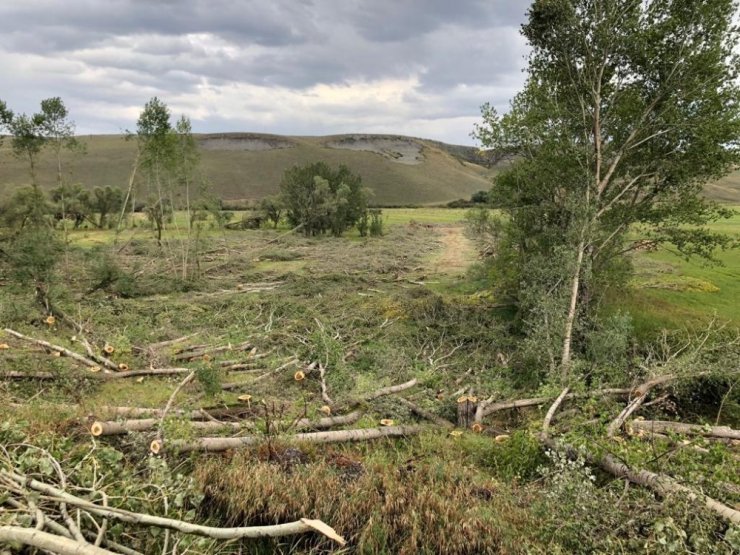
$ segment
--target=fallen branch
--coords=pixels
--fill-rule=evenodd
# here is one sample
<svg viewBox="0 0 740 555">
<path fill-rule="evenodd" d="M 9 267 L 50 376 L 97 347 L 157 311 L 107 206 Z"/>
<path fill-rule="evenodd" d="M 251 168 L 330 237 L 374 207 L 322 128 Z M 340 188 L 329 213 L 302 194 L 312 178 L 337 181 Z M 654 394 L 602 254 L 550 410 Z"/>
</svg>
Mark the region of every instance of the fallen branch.
<svg viewBox="0 0 740 555">
<path fill-rule="evenodd" d="M 556 399 L 551 406 L 546 415 L 543 422 L 542 433 L 547 436 L 550 424 L 554 415 L 568 393 L 570 387 L 566 387 Z"/>
<path fill-rule="evenodd" d="M 684 376 L 673 374 L 667 374 L 652 379 L 635 388 L 633 392 L 634 397 L 631 401 L 609 425 L 607 428 L 607 436 L 612 437 L 620 430 L 626 421 L 645 401 L 650 390 L 657 386 L 669 383 L 683 377 L 699 377 L 710 373 L 709 372 L 700 372 L 691 376 Z"/>
<path fill-rule="evenodd" d="M 376 399 L 383 396 L 392 394 L 400 392 L 410 388 L 418 384 L 418 382 L 415 378 L 409 381 L 401 384 L 385 387 L 377 390 L 362 398 L 362 401 L 368 402 Z"/>
<path fill-rule="evenodd" d="M 634 470 L 608 454 L 600 458 L 596 458 L 591 453 L 586 453 L 586 457 L 589 462 L 598 466 L 603 470 L 619 478 L 624 478 L 635 484 L 647 487 L 659 495 L 664 496 L 673 493 L 681 493 L 686 495 L 690 500 L 702 502 L 707 508 L 713 511 L 721 517 L 735 524 L 740 524 L 740 512 L 724 504 L 679 483 L 674 479 L 666 475 L 656 473 L 646 470 Z M 574 447 L 566 444 L 560 444 L 545 434 L 539 434 L 540 441 L 553 451 L 564 452 L 570 459 L 576 459 L 580 453 Z"/>
<path fill-rule="evenodd" d="M 304 429 L 323 430 L 331 428 L 335 426 L 353 424 L 361 418 L 363 414 L 361 411 L 355 411 L 345 415 L 341 415 L 319 418 L 318 420 L 302 419 L 295 422 L 295 428 L 300 430 Z"/>
<path fill-rule="evenodd" d="M 92 368 L 100 368 L 98 363 L 75 352 L 60 346 L 52 344 L 46 341 L 37 339 L 27 336 L 6 327 L 4 331 L 8 334 L 19 339 L 39 345 L 43 347 L 59 353 L 64 356 L 71 358 L 82 364 Z"/>
<path fill-rule="evenodd" d="M 505 401 L 488 405 L 483 412 L 483 416 L 487 416 L 498 411 L 517 408 L 522 408 L 541 405 L 553 400 L 552 396 L 542 397 L 509 401 Z M 613 388 L 584 393 L 571 393 L 566 395 L 563 399 L 585 398 L 608 395 L 628 395 L 631 390 L 627 389 Z"/>
<path fill-rule="evenodd" d="M 25 485 L 56 500 L 88 511 L 93 514 L 134 524 L 169 529 L 184 533 L 225 540 L 248 538 L 252 539 L 293 535 L 317 531 L 342 545 L 347 542 L 330 527 L 320 520 L 301 519 L 297 521 L 282 524 L 262 526 L 226 528 L 199 525 L 188 522 L 115 508 L 100 506 L 68 493 L 53 486 L 8 470 L 0 469 L 0 474 L 21 485 Z M 102 550 L 88 552 L 92 555 L 110 555 L 109 551 Z M 77 551 L 82 555 L 88 555 L 83 551 Z"/>
<path fill-rule="evenodd" d="M 47 372 L 36 372 L 14 371 L 5 371 L 0 373 L 0 379 L 6 380 L 13 379 L 24 379 L 47 380 L 52 380 L 59 377 L 55 374 Z"/>
<path fill-rule="evenodd" d="M 14 526 L 0 526 L 0 543 L 18 543 L 61 555 L 116 555 L 114 552 L 88 544 L 84 544 L 72 539 L 34 529 Z"/>
<path fill-rule="evenodd" d="M 177 353 L 172 359 L 179 362 L 188 361 L 208 355 L 209 356 L 228 351 L 243 351 L 252 348 L 252 345 L 249 341 L 236 346 L 230 344 L 214 347 L 208 347 L 197 350 L 190 350 L 186 352 Z"/>
<path fill-rule="evenodd" d="M 322 364 L 319 364 L 319 372 L 320 380 L 321 396 L 323 401 L 328 405 L 333 405 L 333 401 L 328 394 L 328 390 L 325 379 L 326 369 Z"/>
<path fill-rule="evenodd" d="M 432 422 L 437 425 L 446 428 L 454 428 L 455 424 L 420 407 L 414 403 L 402 397 L 397 399 L 412 412 L 421 417 Z"/>
<path fill-rule="evenodd" d="M 186 374 L 192 372 L 192 369 L 186 368 L 151 368 L 149 369 L 145 369 L 106 374 L 96 374 L 96 376 L 103 380 L 115 380 L 141 376 L 153 376 Z"/>
<path fill-rule="evenodd" d="M 663 421 L 633 420 L 627 425 L 634 430 L 641 430 L 652 433 L 661 433 L 670 432 L 688 435 L 698 435 L 706 437 L 712 437 L 737 440 L 740 440 L 740 430 L 736 430 L 727 426 L 708 426 L 689 424 L 679 422 Z"/>
<path fill-rule="evenodd" d="M 421 433 L 423 427 L 419 426 L 388 426 L 390 427 L 334 431 L 299 433 L 284 437 L 285 439 L 298 442 L 321 443 L 363 441 L 388 437 L 399 437 Z M 187 441 L 173 441 L 166 445 L 167 450 L 179 453 L 197 451 L 213 452 L 239 448 L 257 444 L 265 440 L 264 436 L 253 436 L 226 438 L 211 437 Z M 165 448 L 165 444 L 154 440 L 149 449 L 155 454 L 160 454 Z"/>
</svg>

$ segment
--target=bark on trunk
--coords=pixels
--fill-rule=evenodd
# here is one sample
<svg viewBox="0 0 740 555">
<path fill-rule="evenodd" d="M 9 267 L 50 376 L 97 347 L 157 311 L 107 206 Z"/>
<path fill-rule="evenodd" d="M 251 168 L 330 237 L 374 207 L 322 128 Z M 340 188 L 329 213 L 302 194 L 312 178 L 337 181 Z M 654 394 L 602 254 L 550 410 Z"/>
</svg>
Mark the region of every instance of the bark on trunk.
<svg viewBox="0 0 740 555">
<path fill-rule="evenodd" d="M 113 552 L 90 544 L 83 544 L 75 540 L 59 536 L 31 528 L 26 528 L 14 526 L 0 526 L 0 543 L 18 543 L 56 554 L 63 555 L 117 555 Z"/>
<path fill-rule="evenodd" d="M 572 281 L 570 302 L 565 325 L 564 332 L 563 347 L 561 359 L 561 369 L 563 382 L 566 380 L 569 372 L 571 360 L 572 336 L 573 329 L 577 308 L 578 297 L 585 247 L 585 243 L 582 238 L 578 247 L 577 256 Z"/>
<path fill-rule="evenodd" d="M 400 437 L 418 434 L 424 429 L 420 426 L 388 426 L 390 427 L 363 429 L 292 434 L 284 439 L 298 442 L 323 443 L 358 441 L 362 441 L 390 437 Z M 216 452 L 244 447 L 256 444 L 265 440 L 265 436 L 246 436 L 234 438 L 202 438 L 191 441 L 174 441 L 166 444 L 166 450 L 180 453 L 196 451 Z M 160 454 L 165 447 L 162 443 L 156 445 L 152 442 L 151 451 Z"/>
</svg>

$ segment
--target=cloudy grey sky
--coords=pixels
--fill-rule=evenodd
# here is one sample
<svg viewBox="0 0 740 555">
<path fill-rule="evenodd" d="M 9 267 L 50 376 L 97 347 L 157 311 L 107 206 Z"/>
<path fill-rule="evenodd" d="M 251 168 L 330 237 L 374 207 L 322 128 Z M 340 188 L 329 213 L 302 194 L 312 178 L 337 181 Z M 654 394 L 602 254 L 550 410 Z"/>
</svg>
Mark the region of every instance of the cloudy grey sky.
<svg viewBox="0 0 740 555">
<path fill-rule="evenodd" d="M 530 0 L 0 0 L 0 96 L 16 111 L 35 112 L 42 98 L 62 96 L 81 133 L 114 133 L 133 128 L 142 105 L 154 95 L 164 99 L 176 114 L 189 114 L 196 132 L 253 131 L 284 134 L 313 135 L 352 132 L 408 134 L 464 144 L 473 143 L 469 136 L 484 101 L 504 109 L 523 81 L 522 69 L 527 48 L 518 32 Z"/>
</svg>

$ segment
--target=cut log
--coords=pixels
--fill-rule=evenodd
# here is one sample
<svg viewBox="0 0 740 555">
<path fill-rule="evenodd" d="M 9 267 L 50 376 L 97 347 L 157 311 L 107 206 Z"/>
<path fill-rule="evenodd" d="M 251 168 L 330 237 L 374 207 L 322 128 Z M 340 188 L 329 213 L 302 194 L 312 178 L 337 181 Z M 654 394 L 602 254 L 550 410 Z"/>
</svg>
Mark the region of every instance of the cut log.
<svg viewBox="0 0 740 555">
<path fill-rule="evenodd" d="M 294 434 L 283 438 L 290 441 L 316 443 L 346 442 L 363 441 L 391 437 L 401 437 L 420 433 L 424 428 L 420 426 L 388 426 L 390 427 L 305 433 Z M 166 447 L 168 451 L 183 453 L 184 452 L 201 451 L 212 452 L 230 450 L 257 444 L 265 440 L 265 436 L 247 436 L 232 438 L 201 438 L 196 440 L 167 442 Z M 166 446 L 160 443 L 152 442 L 151 449 L 154 454 L 161 453 Z"/>
<path fill-rule="evenodd" d="M 712 437 L 737 440 L 740 440 L 740 431 L 726 426 L 706 426 L 667 421 L 632 420 L 627 426 L 634 430 L 641 430 L 653 433 L 661 433 L 670 432 L 689 435 L 698 435 L 706 437 Z"/>
<path fill-rule="evenodd" d="M 152 369 L 148 369 L 134 370 L 108 374 L 94 374 L 102 380 L 115 380 L 141 376 L 153 376 L 176 375 L 187 374 L 193 371 L 192 369 L 186 368 L 156 368 Z"/>
<path fill-rule="evenodd" d="M 101 436 L 120 435 L 134 432 L 152 430 L 158 427 L 160 420 L 159 418 L 149 418 L 147 419 L 136 419 L 117 421 L 96 421 L 91 424 L 90 429 L 91 434 L 96 437 Z M 196 421 L 190 421 L 187 426 L 194 431 L 200 433 L 215 433 L 221 431 L 229 431 L 236 432 L 247 429 L 252 430 L 255 426 L 253 423 L 244 421 L 240 422 Z"/>
<path fill-rule="evenodd" d="M 322 417 L 317 420 L 303 419 L 298 420 L 295 425 L 296 429 L 302 430 L 306 429 L 321 430 L 328 429 L 333 427 L 342 425 L 353 424 L 361 418 L 363 414 L 361 411 L 355 411 L 347 414 L 328 417 Z"/>
<path fill-rule="evenodd" d="M 626 479 L 633 483 L 647 488 L 662 496 L 673 493 L 685 494 L 690 500 L 701 503 L 721 517 L 735 524 L 740 524 L 740 511 L 739 511 L 681 484 L 671 477 L 646 470 L 634 470 L 607 454 L 600 458 L 595 457 L 587 452 L 587 462 L 598 466 L 603 470 L 619 478 Z M 577 459 L 580 451 L 569 445 L 559 443 L 545 434 L 540 434 L 539 438 L 542 443 L 554 451 L 565 453 L 570 459 Z"/>
<path fill-rule="evenodd" d="M 0 543 L 18 543 L 45 551 L 61 555 L 117 555 L 113 552 L 90 544 L 84 544 L 72 539 L 34 529 L 14 526 L 0 526 Z"/>
</svg>

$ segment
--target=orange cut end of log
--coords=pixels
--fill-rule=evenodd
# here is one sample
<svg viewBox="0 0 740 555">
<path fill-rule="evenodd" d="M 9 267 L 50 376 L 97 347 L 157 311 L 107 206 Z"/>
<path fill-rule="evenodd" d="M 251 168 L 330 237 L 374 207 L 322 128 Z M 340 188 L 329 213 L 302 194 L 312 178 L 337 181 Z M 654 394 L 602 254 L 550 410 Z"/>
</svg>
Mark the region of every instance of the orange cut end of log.
<svg viewBox="0 0 740 555">
<path fill-rule="evenodd" d="M 460 404 L 466 403 L 468 399 L 468 396 L 462 396 L 457 399 L 457 403 Z"/>
<path fill-rule="evenodd" d="M 478 398 L 474 396 L 468 396 L 467 399 L 468 402 L 474 404 L 478 402 Z"/>
<path fill-rule="evenodd" d="M 329 405 L 324 405 L 318 410 L 324 414 L 328 416 L 331 415 L 331 407 L 327 406 Z"/>
<path fill-rule="evenodd" d="M 238 400 L 242 402 L 248 402 L 252 399 L 252 395 L 246 394 L 245 394 L 237 397 Z"/>
<path fill-rule="evenodd" d="M 103 427 L 101 423 L 97 421 L 95 421 L 91 426 L 90 430 L 92 435 L 96 437 L 98 437 L 102 435 L 103 431 Z"/>
<path fill-rule="evenodd" d="M 93 366 L 89 368 L 90 372 L 95 373 L 97 373 L 101 371 L 101 368 L 98 366 Z"/>
<path fill-rule="evenodd" d="M 0 350 L 5 350 L 10 349 L 10 346 L 6 343 L 0 343 Z"/>
<path fill-rule="evenodd" d="M 129 366 L 125 363 L 121 363 L 118 365 L 118 369 L 121 371 L 127 371 L 129 370 Z"/>
<path fill-rule="evenodd" d="M 154 439 L 150 444 L 150 452 L 156 455 L 160 453 L 163 447 L 162 443 L 160 440 Z"/>
<path fill-rule="evenodd" d="M 301 381 L 305 379 L 305 374 L 304 372 L 299 370 L 300 371 L 295 372 L 294 376 L 294 380 L 297 381 Z"/>
<path fill-rule="evenodd" d="M 103 349 L 104 352 L 110 355 L 111 353 L 112 355 L 115 351 L 115 349 L 112 345 L 106 344 Z"/>
<path fill-rule="evenodd" d="M 511 437 L 507 434 L 502 434 L 495 436 L 494 441 L 498 443 L 501 443 L 506 441 Z"/>
<path fill-rule="evenodd" d="M 395 422 L 391 419 L 381 419 L 379 423 L 383 426 L 392 426 L 394 423 Z"/>
<path fill-rule="evenodd" d="M 55 317 L 53 315 L 49 315 L 45 320 L 45 323 L 50 326 L 54 325 L 56 321 Z"/>
<path fill-rule="evenodd" d="M 476 433 L 481 433 L 484 429 L 483 425 L 479 423 L 475 423 L 471 425 L 471 430 Z"/>
</svg>

